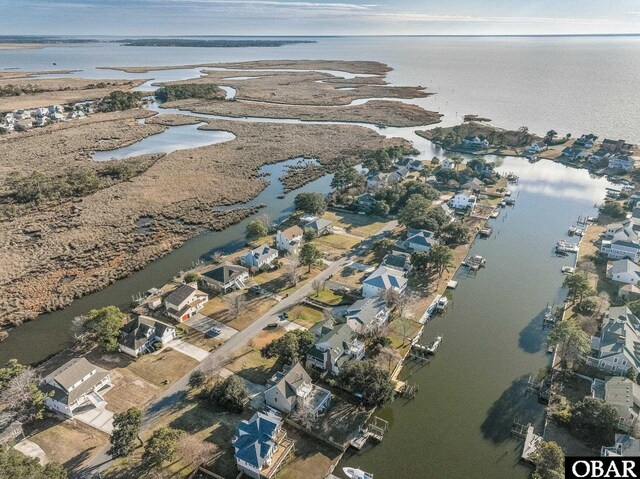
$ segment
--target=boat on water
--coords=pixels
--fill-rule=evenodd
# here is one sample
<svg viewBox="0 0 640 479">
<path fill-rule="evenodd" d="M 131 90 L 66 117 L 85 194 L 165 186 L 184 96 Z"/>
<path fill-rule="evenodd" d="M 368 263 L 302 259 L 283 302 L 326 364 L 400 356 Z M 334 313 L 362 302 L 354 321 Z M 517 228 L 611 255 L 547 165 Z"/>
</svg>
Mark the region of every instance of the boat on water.
<svg viewBox="0 0 640 479">
<path fill-rule="evenodd" d="M 428 345 L 425 346 L 425 351 L 430 354 L 435 354 L 442 341 L 442 336 L 438 336 L 435 340 L 431 341 Z"/>
<path fill-rule="evenodd" d="M 553 346 L 549 346 L 547 350 L 547 354 L 553 354 L 555 351 L 555 347 Z"/>
<path fill-rule="evenodd" d="M 545 323 L 555 323 L 556 321 L 556 315 L 554 311 L 552 306 L 548 304 L 545 310 L 543 321 Z"/>
<path fill-rule="evenodd" d="M 360 469 L 348 467 L 344 467 L 343 470 L 344 474 L 350 479 L 373 479 L 373 474 L 368 473 Z"/>
<path fill-rule="evenodd" d="M 556 245 L 556 252 L 558 252 L 577 253 L 579 249 L 579 245 L 574 243 L 568 242 L 564 240 L 559 240 Z"/>
<path fill-rule="evenodd" d="M 443 310 L 447 307 L 448 303 L 449 302 L 447 297 L 445 296 L 441 296 L 438 300 L 436 304 L 436 308 L 439 310 Z"/>
<path fill-rule="evenodd" d="M 562 268 L 562 272 L 566 274 L 572 274 L 575 272 L 575 268 L 570 266 L 563 266 Z"/>
<path fill-rule="evenodd" d="M 569 236 L 572 236 L 576 234 L 576 232 L 577 228 L 575 226 L 571 226 L 568 231 Z"/>
<path fill-rule="evenodd" d="M 482 256 L 476 255 L 475 256 L 471 256 L 466 259 L 462 264 L 471 270 L 477 270 L 482 267 L 486 266 L 486 261 Z"/>
<path fill-rule="evenodd" d="M 498 218 L 499 214 L 499 212 L 497 209 L 495 210 L 490 214 L 490 218 L 494 218 L 492 219 Z"/>
</svg>

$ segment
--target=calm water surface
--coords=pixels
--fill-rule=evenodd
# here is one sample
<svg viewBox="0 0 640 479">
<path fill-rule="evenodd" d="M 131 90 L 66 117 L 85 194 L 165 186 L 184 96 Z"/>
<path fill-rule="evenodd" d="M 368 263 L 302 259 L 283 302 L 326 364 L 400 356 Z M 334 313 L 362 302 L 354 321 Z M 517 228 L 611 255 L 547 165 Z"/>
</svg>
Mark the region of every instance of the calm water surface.
<svg viewBox="0 0 640 479">
<path fill-rule="evenodd" d="M 586 172 L 543 161 L 532 165 L 519 158 L 496 159 L 502 172 L 516 172 L 522 180 L 514 189 L 515 207 L 505 209 L 493 223 L 494 233 L 490 239 L 476 241 L 471 253 L 486 257 L 489 265 L 474 277 L 458 272 L 459 285 L 448 312 L 425 327 L 425 340 L 444 334 L 444 342 L 430 365 L 409 364 L 404 373 L 410 382 L 420 384 L 420 391 L 413 401 L 398 400 L 378 413 L 391 423 L 382 445 L 345 458 L 342 465 L 356 465 L 375 474 L 375 478 L 525 478 L 529 470 L 518 463 L 518 444 L 508 439 L 512 420 L 540 423 L 543 410 L 533 398 L 524 397 L 525 379 L 547 363 L 540 315 L 548 302 L 561 302 L 562 266 L 573 259 L 554 257 L 552 247 L 579 215 L 594 214 L 593 204 L 604 199 L 605 180 L 591 179 Z M 245 49 L 145 48 L 93 45 L 54 47 L 37 50 L 0 51 L 0 68 L 20 67 L 26 70 L 81 69 L 80 77 L 142 78 L 148 81 L 140 90 L 152 90 L 152 81 L 199 77 L 197 68 L 134 75 L 94 68 L 103 65 L 183 65 L 191 63 L 264 59 L 359 59 L 384 61 L 394 68 L 388 79 L 394 84 L 423 85 L 438 95 L 411 101 L 444 114 L 444 125 L 459 123 L 462 114 L 473 113 L 492 118 L 497 126 L 516 128 L 526 124 L 532 131 L 587 132 L 640 141 L 640 95 L 636 95 L 640 77 L 640 38 L 614 38 L 433 38 L 429 37 L 361 38 L 321 38 L 317 44 Z M 92 308 L 113 304 L 127 307 L 133 294 L 160 285 L 199 258 L 208 258 L 215 250 L 230 251 L 241 246 L 247 220 L 224 231 L 201 235 L 142 270 L 104 290 L 75 301 L 69 308 L 44 316 L 15 330 L 0 346 L 0 364 L 13 356 L 24 362 L 38 361 L 63 347 L 69 337 L 68 328 L 72 318 Z M 267 166 L 263 171 L 272 173 L 272 182 L 254 202 L 267 203 L 266 211 L 274 221 L 290 212 L 295 191 L 278 201 L 281 186 L 276 180 L 285 164 Z M 374 129 L 384 135 L 408 138 L 426 159 L 442 151 L 406 128 Z M 329 175 L 305 186 L 302 190 L 328 192 L 330 181 Z M 149 139 L 154 148 L 166 140 L 166 132 Z M 175 148 L 188 143 L 183 137 L 168 142 Z"/>
</svg>

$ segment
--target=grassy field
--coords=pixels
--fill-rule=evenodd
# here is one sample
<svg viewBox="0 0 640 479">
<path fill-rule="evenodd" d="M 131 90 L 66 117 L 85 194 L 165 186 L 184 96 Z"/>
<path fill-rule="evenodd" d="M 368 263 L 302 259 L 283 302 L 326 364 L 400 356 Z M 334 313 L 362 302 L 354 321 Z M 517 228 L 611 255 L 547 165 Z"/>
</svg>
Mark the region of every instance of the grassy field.
<svg viewBox="0 0 640 479">
<path fill-rule="evenodd" d="M 362 287 L 362 281 L 370 273 L 368 273 L 347 267 L 345 267 L 337 274 L 331 279 L 334 281 L 344 285 L 352 289 L 358 289 Z"/>
<path fill-rule="evenodd" d="M 288 319 L 293 322 L 301 326 L 308 328 L 321 321 L 324 319 L 324 315 L 320 310 L 304 305 L 299 304 L 288 310 Z"/>
<path fill-rule="evenodd" d="M 277 475 L 278 479 L 296 479 L 300 478 L 309 479 L 323 479 L 330 468 L 340 457 L 340 453 L 335 449 L 330 447 L 326 444 L 308 435 L 291 428 L 287 428 L 288 437 L 294 440 L 295 444 L 295 450 L 292 454 L 293 457 L 283 467 Z"/>
<path fill-rule="evenodd" d="M 160 392 L 162 388 L 151 383 L 143 379 L 127 368 L 124 368 L 111 371 L 111 379 L 113 386 L 104 396 L 108 403 L 107 407 L 110 411 L 117 412 L 122 412 L 131 407 L 135 407 L 140 408 L 149 405 Z"/>
<path fill-rule="evenodd" d="M 334 306 L 341 304 L 344 300 L 344 296 L 333 291 L 327 288 L 324 288 L 317 292 L 311 292 L 310 297 L 325 304 Z"/>
<path fill-rule="evenodd" d="M 157 386 L 162 386 L 164 381 L 168 381 L 169 385 L 186 374 L 198 364 L 197 361 L 181 353 L 171 349 L 165 349 L 158 353 L 145 355 L 129 365 L 128 369 L 141 378 Z"/>
<path fill-rule="evenodd" d="M 245 329 L 249 325 L 258 318 L 267 312 L 276 303 L 275 299 L 258 296 L 246 291 L 240 291 L 221 296 L 216 296 L 206 304 L 204 309 L 200 312 L 205 315 L 237 330 Z M 239 295 L 243 295 L 245 302 L 245 309 L 239 313 L 235 318 L 229 309 L 231 298 Z"/>
<path fill-rule="evenodd" d="M 281 368 L 276 363 L 276 358 L 267 359 L 261 356 L 259 349 L 254 349 L 246 345 L 236 353 L 234 360 L 226 368 L 251 382 L 258 384 L 264 384 Z"/>
<path fill-rule="evenodd" d="M 312 243 L 316 245 L 322 252 L 326 254 L 327 259 L 334 260 L 342 256 L 349 251 L 361 241 L 353 237 L 336 233 L 334 234 L 326 235 L 313 239 Z"/>
<path fill-rule="evenodd" d="M 323 218 L 332 221 L 333 225 L 344 229 L 351 234 L 365 238 L 373 235 L 379 231 L 384 226 L 385 222 L 378 220 L 367 215 L 361 215 L 352 213 L 328 211 L 323 216 Z"/>
</svg>

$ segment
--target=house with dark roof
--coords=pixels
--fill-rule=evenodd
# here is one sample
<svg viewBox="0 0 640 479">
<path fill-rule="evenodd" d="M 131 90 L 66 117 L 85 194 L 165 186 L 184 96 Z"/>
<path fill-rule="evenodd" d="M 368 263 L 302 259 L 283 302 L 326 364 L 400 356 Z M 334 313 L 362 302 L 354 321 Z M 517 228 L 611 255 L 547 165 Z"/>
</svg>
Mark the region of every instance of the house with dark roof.
<svg viewBox="0 0 640 479">
<path fill-rule="evenodd" d="M 264 267 L 269 267 L 278 257 L 278 250 L 270 247 L 266 243 L 256 248 L 251 250 L 240 258 L 240 261 L 242 265 L 247 267 L 254 271 L 258 270 Z"/>
<path fill-rule="evenodd" d="M 393 251 L 387 254 L 383 259 L 381 264 L 390 268 L 396 269 L 403 272 L 406 275 L 410 274 L 412 269 L 411 258 L 411 254 L 397 251 Z"/>
<path fill-rule="evenodd" d="M 393 289 L 400 293 L 403 293 L 407 284 L 407 279 L 404 274 L 404 273 L 396 269 L 383 266 L 379 266 L 376 270 L 369 275 L 363 282 L 362 295 L 365 297 L 377 297 L 389 290 Z"/>
<path fill-rule="evenodd" d="M 168 295 L 164 300 L 165 309 L 168 316 L 180 322 L 186 321 L 202 309 L 209 298 L 207 293 L 201 291 L 188 284 L 184 284 L 179 286 Z"/>
<path fill-rule="evenodd" d="M 152 346 L 157 343 L 166 344 L 176 338 L 176 331 L 174 327 L 148 316 L 141 315 L 125 324 L 120 331 L 120 337 L 118 343 L 120 351 L 128 355 L 135 357 L 152 349 Z"/>
<path fill-rule="evenodd" d="M 222 293 L 226 293 L 230 291 L 244 289 L 245 283 L 249 278 L 249 271 L 246 267 L 235 265 L 228 263 L 223 263 L 206 272 L 202 273 L 201 278 L 202 283 L 214 291 Z"/>
<path fill-rule="evenodd" d="M 312 414 L 316 416 L 326 409 L 330 405 L 331 397 L 331 393 L 325 389 L 313 384 L 311 378 L 299 361 L 293 366 L 286 367 L 281 371 L 276 373 L 270 380 L 264 393 L 265 398 L 265 402 L 268 406 L 286 414 L 290 414 L 298 408 L 303 407 L 308 409 Z"/>
<path fill-rule="evenodd" d="M 232 444 L 234 448 L 237 469 L 252 479 L 271 478 L 277 470 L 277 465 L 282 462 L 293 446 L 293 442 L 286 439 L 286 433 L 282 427 L 282 418 L 273 413 L 256 412 L 251 419 L 241 421 L 237 427 L 236 434 L 232 439 Z"/>
<path fill-rule="evenodd" d="M 460 147 L 471 150 L 475 151 L 487 149 L 489 146 L 488 140 L 479 138 L 478 136 L 465 136 L 462 140 Z"/>
<path fill-rule="evenodd" d="M 378 330 L 386 323 L 389 317 L 390 311 L 385 301 L 378 297 L 360 299 L 347 308 L 343 316 L 345 321 L 352 329 L 358 333 L 363 334 Z"/>
<path fill-rule="evenodd" d="M 286 229 L 277 231 L 276 238 L 276 248 L 281 251 L 291 254 L 297 254 L 301 246 L 303 238 L 303 230 L 299 226 L 295 225 Z"/>
<path fill-rule="evenodd" d="M 472 178 L 472 179 L 460 186 L 464 190 L 470 190 L 475 193 L 478 193 L 484 190 L 486 187 L 484 182 L 477 178 Z"/>
<path fill-rule="evenodd" d="M 409 228 L 407 231 L 407 238 L 404 243 L 405 248 L 413 252 L 426 252 L 439 242 L 435 239 L 435 235 L 432 231 Z"/>
<path fill-rule="evenodd" d="M 619 307 L 610 307 L 606 317 L 603 321 L 600 335 L 591 337 L 591 353 L 587 360 L 588 364 L 604 371 L 624 375 L 631 366 L 640 371 L 640 320 L 624 305 Z"/>
<path fill-rule="evenodd" d="M 346 362 L 360 360 L 364 357 L 365 351 L 365 347 L 364 343 L 358 340 L 358 335 L 349 324 L 345 323 L 335 324 L 330 318 L 315 324 L 310 330 L 316 340 L 315 344 L 306 353 L 307 360 L 310 365 L 334 375 L 339 374 L 341 368 Z"/>
<path fill-rule="evenodd" d="M 84 358 L 74 358 L 57 369 L 43 379 L 40 388 L 45 394 L 51 394 L 45 400 L 45 407 L 73 418 L 74 410 L 82 406 L 92 406 L 96 407 L 106 402 L 100 394 L 100 390 L 108 388 L 111 384 L 109 372 L 92 364 Z"/>
</svg>

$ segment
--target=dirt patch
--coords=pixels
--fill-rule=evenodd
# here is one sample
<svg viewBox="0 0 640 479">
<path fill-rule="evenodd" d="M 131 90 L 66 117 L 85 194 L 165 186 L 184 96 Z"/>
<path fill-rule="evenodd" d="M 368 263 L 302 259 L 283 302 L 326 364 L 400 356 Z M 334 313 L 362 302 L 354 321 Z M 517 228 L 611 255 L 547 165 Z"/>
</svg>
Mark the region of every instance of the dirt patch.
<svg viewBox="0 0 640 479">
<path fill-rule="evenodd" d="M 134 373 L 127 368 L 111 370 L 111 379 L 113 387 L 103 395 L 108 404 L 107 409 L 115 413 L 123 412 L 132 407 L 143 408 L 149 405 L 160 392 L 160 388 L 151 384 Z"/>
<path fill-rule="evenodd" d="M 185 375 L 199 363 L 197 361 L 179 352 L 169 348 L 167 348 L 158 353 L 145 355 L 140 357 L 128 367 L 129 370 L 146 381 L 157 386 L 168 386 Z"/>
</svg>

